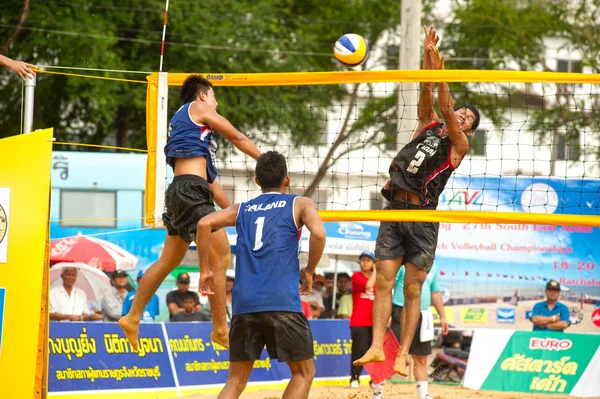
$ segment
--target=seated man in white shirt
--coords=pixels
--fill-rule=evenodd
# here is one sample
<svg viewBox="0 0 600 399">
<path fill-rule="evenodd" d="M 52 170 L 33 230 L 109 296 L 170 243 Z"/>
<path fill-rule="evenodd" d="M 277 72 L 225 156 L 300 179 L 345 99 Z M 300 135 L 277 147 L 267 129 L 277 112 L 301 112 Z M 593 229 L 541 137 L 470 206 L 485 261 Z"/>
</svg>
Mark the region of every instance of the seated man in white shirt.
<svg viewBox="0 0 600 399">
<path fill-rule="evenodd" d="M 61 273 L 61 277 L 63 281 L 62 285 L 52 288 L 49 293 L 50 311 L 50 321 L 83 321 L 88 319 L 88 306 L 87 297 L 84 291 L 74 286 L 77 279 L 77 268 L 64 268 Z"/>
</svg>

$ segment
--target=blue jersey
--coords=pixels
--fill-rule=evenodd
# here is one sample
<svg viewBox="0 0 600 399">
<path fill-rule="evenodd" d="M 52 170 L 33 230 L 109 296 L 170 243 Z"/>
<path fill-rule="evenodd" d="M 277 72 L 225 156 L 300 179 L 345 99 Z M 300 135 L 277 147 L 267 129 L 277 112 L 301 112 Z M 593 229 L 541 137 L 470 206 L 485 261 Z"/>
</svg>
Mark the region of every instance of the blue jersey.
<svg viewBox="0 0 600 399">
<path fill-rule="evenodd" d="M 232 315 L 260 312 L 277 311 L 302 312 L 299 290 L 299 263 L 298 256 L 301 231 L 296 224 L 294 216 L 294 204 L 296 195 L 276 193 L 264 193 L 253 199 L 240 205 L 236 221 L 237 236 L 236 253 L 236 277 L 232 291 Z"/>
<path fill-rule="evenodd" d="M 150 301 L 144 310 L 141 320 L 145 322 L 154 321 L 156 316 L 159 314 L 159 301 L 157 295 L 153 295 Z M 125 298 L 123 302 L 122 314 L 126 315 L 129 313 L 136 291 L 134 290 L 128 293 Z"/>
<path fill-rule="evenodd" d="M 205 157 L 207 168 L 207 180 L 210 184 L 216 179 L 218 172 L 215 162 L 216 153 L 218 146 L 216 141 L 213 136 L 213 131 L 207 125 L 199 124 L 192 120 L 189 113 L 189 109 L 192 103 L 186 103 L 176 112 L 170 122 L 167 143 L 165 147 L 166 162 L 174 169 L 176 158 L 184 158 Z"/>
</svg>

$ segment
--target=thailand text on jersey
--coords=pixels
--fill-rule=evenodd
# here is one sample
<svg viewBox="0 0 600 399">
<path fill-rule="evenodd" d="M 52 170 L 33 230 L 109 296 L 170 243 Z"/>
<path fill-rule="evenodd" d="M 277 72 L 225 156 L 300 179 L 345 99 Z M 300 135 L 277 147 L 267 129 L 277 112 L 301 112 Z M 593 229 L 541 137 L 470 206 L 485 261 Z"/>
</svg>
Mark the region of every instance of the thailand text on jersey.
<svg viewBox="0 0 600 399">
<path fill-rule="evenodd" d="M 185 103 L 174 115 L 170 122 L 167 143 L 164 150 L 167 162 L 174 170 L 176 159 L 181 158 L 205 157 L 207 168 L 207 180 L 210 184 L 216 179 L 218 172 L 216 165 L 216 153 L 218 146 L 212 131 L 208 126 L 196 123 L 190 116 L 190 107 L 192 103 Z"/>
<path fill-rule="evenodd" d="M 301 232 L 295 221 L 294 212 L 295 195 L 276 193 L 264 193 L 250 201 L 240 204 L 236 221 L 237 238 L 236 249 L 236 278 L 232 293 L 233 315 L 269 311 L 302 312 L 299 291 L 299 265 L 298 256 Z"/>
</svg>

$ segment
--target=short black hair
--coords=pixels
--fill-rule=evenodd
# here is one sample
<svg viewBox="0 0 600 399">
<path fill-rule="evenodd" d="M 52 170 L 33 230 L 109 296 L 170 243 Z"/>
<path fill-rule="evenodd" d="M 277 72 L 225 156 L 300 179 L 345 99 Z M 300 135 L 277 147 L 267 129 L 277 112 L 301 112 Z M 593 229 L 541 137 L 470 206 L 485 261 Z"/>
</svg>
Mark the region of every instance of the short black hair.
<svg viewBox="0 0 600 399">
<path fill-rule="evenodd" d="M 181 88 L 180 95 L 181 102 L 185 104 L 190 102 L 195 101 L 200 92 L 207 94 L 208 92 L 213 86 L 211 82 L 199 75 L 190 75 L 184 82 Z"/>
<path fill-rule="evenodd" d="M 475 119 L 471 127 L 471 130 L 474 131 L 478 128 L 480 121 L 480 114 L 477 108 L 474 106 L 470 104 L 464 104 L 455 108 L 455 111 L 457 111 L 464 108 L 472 111 L 475 117 Z"/>
<path fill-rule="evenodd" d="M 190 299 L 194 301 L 194 302 L 196 301 L 196 297 L 194 292 L 190 291 L 187 291 L 182 294 L 182 302 L 186 300 L 186 299 Z"/>
<path fill-rule="evenodd" d="M 287 175 L 287 166 L 285 157 L 277 151 L 267 151 L 258 158 L 255 171 L 258 182 L 262 189 L 277 189 L 281 187 L 285 178 Z"/>
</svg>

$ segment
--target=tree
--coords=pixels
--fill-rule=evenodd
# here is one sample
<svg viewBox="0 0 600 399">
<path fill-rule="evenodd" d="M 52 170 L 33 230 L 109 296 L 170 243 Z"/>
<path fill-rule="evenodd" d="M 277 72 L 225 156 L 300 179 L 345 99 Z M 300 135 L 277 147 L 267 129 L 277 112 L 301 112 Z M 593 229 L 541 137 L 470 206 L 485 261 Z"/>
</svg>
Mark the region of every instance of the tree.
<svg viewBox="0 0 600 399">
<path fill-rule="evenodd" d="M 463 69 L 507 69 L 556 71 L 555 66 L 547 63 L 545 39 L 560 38 L 573 50 L 579 50 L 583 56 L 582 65 L 591 66 L 596 73 L 599 68 L 595 56 L 600 48 L 600 37 L 598 28 L 600 0 L 532 0 L 528 1 L 482 0 L 467 0 L 453 5 L 451 23 L 446 25 L 440 50 L 449 56 L 448 67 Z M 528 85 L 512 85 L 499 83 L 494 85 L 472 84 L 454 84 L 450 87 L 456 92 L 457 102 L 469 102 L 475 104 L 498 127 L 508 122 L 509 111 L 518 109 L 526 111 L 528 125 L 536 136 L 539 143 L 552 144 L 552 160 L 557 158 L 559 136 L 564 136 L 567 141 L 581 131 L 587 130 L 598 137 L 600 130 L 598 116 L 599 96 L 592 92 L 585 96 L 576 95 L 573 85 L 560 84 Z M 595 157 L 600 155 L 597 146 Z M 554 173 L 552 161 L 550 174 Z"/>
<path fill-rule="evenodd" d="M 334 42 L 340 34 L 358 27 L 368 36 L 393 25 L 391 21 L 396 18 L 395 1 L 358 0 L 354 1 L 336 0 L 327 2 L 282 0 L 207 0 L 199 6 L 197 2 L 181 2 L 173 4 L 170 11 L 164 69 L 173 72 L 258 72 L 330 70 L 335 68 L 331 51 Z M 18 24 L 22 25 L 8 49 L 8 55 L 31 63 L 120 70 L 155 71 L 158 66 L 164 2 L 159 0 L 123 2 L 108 0 L 100 4 L 89 1 L 66 2 L 55 0 L 33 3 L 26 21 L 19 23 L 24 8 L 21 0 L 9 0 L 3 3 L 3 12 L 0 18 L 0 35 L 8 38 Z M 57 140 L 139 147 L 145 146 L 145 85 L 41 74 L 37 80 L 35 126 L 54 126 Z M 340 85 L 322 90 L 306 88 L 276 88 L 220 90 L 220 102 L 233 122 L 245 130 L 264 131 L 276 121 L 280 130 L 294 130 L 292 137 L 295 145 L 318 142 L 322 110 L 342 97 L 346 91 Z M 20 114 L 21 87 L 16 79 L 3 70 L 0 81 L 0 131 L 3 136 L 17 134 Z M 120 73 L 99 73 L 113 77 L 145 80 L 143 76 Z M 310 108 L 311 103 L 324 106 Z"/>
</svg>

